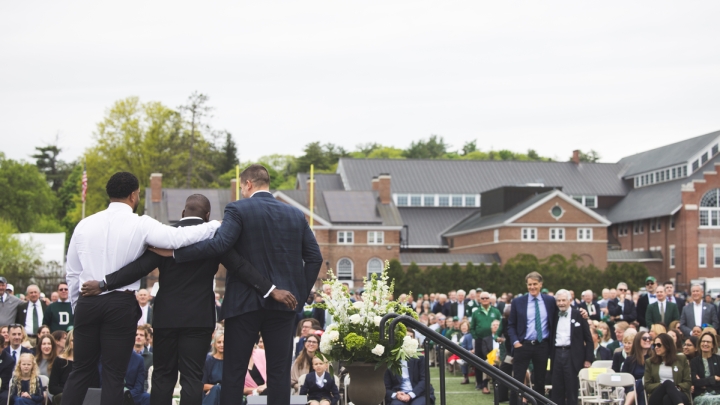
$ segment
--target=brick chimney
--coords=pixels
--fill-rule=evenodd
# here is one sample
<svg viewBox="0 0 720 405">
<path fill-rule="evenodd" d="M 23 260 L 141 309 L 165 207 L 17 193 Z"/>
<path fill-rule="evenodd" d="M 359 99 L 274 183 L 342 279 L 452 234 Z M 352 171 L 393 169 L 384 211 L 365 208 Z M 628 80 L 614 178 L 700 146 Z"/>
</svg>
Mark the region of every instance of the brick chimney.
<svg viewBox="0 0 720 405">
<path fill-rule="evenodd" d="M 311 208 L 310 205 L 311 187 L 311 183 L 314 183 L 314 187 L 312 188 L 314 195 L 315 199 L 313 201 L 313 205 L 317 207 L 317 181 L 314 179 L 312 180 L 308 178 L 306 182 L 307 186 L 306 185 L 307 191 L 307 202 L 308 208 Z M 313 206 L 312 209 L 315 211 Z"/>
<path fill-rule="evenodd" d="M 162 173 L 152 173 L 150 177 L 151 198 L 151 202 L 161 202 L 162 198 Z"/>
<path fill-rule="evenodd" d="M 379 180 L 377 176 L 374 176 L 372 179 L 372 183 L 371 183 L 373 192 L 374 191 L 378 191 L 379 189 Z"/>
<path fill-rule="evenodd" d="M 392 201 L 391 186 L 391 178 L 390 174 L 384 173 L 379 175 L 378 180 L 378 188 L 380 200 L 381 204 L 388 204 Z"/>
<path fill-rule="evenodd" d="M 574 150 L 573 153 L 572 161 L 577 165 L 579 165 L 580 161 L 580 150 Z"/>
<path fill-rule="evenodd" d="M 236 193 L 237 189 L 236 187 L 237 185 L 237 180 L 235 179 L 231 179 L 230 184 L 231 197 L 230 201 L 236 201 L 238 198 Z"/>
</svg>

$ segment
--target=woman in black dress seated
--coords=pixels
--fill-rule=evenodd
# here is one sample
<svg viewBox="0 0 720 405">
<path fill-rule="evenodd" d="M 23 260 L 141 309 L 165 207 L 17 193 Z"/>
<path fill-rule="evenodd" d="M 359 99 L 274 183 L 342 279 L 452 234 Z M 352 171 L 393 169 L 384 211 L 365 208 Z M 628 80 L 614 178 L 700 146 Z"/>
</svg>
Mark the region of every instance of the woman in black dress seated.
<svg viewBox="0 0 720 405">
<path fill-rule="evenodd" d="M 639 405 L 645 405 L 645 400 L 642 381 L 645 371 L 645 362 L 650 355 L 650 350 L 652 343 L 652 338 L 648 332 L 638 332 L 633 339 L 631 350 L 622 367 L 621 372 L 625 373 L 629 373 L 633 375 L 636 381 L 635 387 L 626 387 L 626 400 L 625 405 L 631 405 L 636 402 Z"/>
<path fill-rule="evenodd" d="M 65 343 L 65 348 L 62 354 L 53 362 L 48 385 L 48 390 L 51 395 L 52 393 L 52 401 L 53 405 L 60 405 L 62 401 L 62 394 L 66 382 L 73 368 L 74 351 L 73 348 L 73 331 L 70 331 L 67 335 Z"/>
<path fill-rule="evenodd" d="M 693 393 L 695 405 L 712 405 L 720 403 L 720 356 L 717 355 L 717 342 L 714 335 L 710 332 L 706 331 L 701 336 L 699 340 L 700 350 L 700 354 L 691 360 L 691 376 L 694 389 Z"/>
<path fill-rule="evenodd" d="M 203 374 L 203 390 L 205 393 L 202 404 L 205 405 L 219 405 L 220 401 L 220 394 L 224 354 L 224 334 L 220 333 L 215 336 L 215 339 L 212 345 L 212 353 L 207 357 Z"/>
</svg>

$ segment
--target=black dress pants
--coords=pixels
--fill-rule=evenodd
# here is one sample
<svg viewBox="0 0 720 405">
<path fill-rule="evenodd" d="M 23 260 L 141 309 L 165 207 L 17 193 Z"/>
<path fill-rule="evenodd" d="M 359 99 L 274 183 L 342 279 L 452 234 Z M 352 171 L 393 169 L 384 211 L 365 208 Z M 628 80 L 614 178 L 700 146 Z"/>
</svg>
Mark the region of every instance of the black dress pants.
<svg viewBox="0 0 720 405">
<path fill-rule="evenodd" d="M 551 379 L 552 383 L 552 393 L 551 397 L 553 402 L 558 405 L 576 405 L 578 402 L 579 381 L 578 376 L 579 371 L 574 368 L 570 348 L 556 348 L 555 355 L 552 363 L 553 367 Z"/>
<path fill-rule="evenodd" d="M 150 405 L 164 405 L 171 404 L 174 390 L 178 376 L 178 370 L 180 374 L 181 394 L 180 405 L 202 405 L 203 393 L 203 371 L 214 328 L 154 328 L 153 360 L 154 368 L 152 379 L 152 389 L 150 400 Z"/>
<path fill-rule="evenodd" d="M 533 390 L 544 396 L 545 380 L 549 355 L 549 343 L 547 338 L 540 343 L 534 345 L 527 341 L 523 342 L 521 347 L 515 348 L 513 352 L 513 377 L 518 381 L 523 383 L 530 363 L 532 362 L 533 366 Z M 518 397 L 517 392 L 511 392 L 510 397 L 510 405 L 516 405 L 518 401 Z"/>
<path fill-rule="evenodd" d="M 63 405 L 77 405 L 83 403 L 88 388 L 99 387 L 98 363 L 102 361 L 102 388 L 101 401 L 102 405 L 123 405 L 124 380 L 135 339 L 137 323 L 142 313 L 134 293 L 116 291 L 101 295 L 89 297 L 79 297 L 75 308 L 74 331 L 74 361 L 73 370 L 69 376 L 64 388 L 62 401 Z"/>
<path fill-rule="evenodd" d="M 292 363 L 292 341 L 295 312 L 289 311 L 265 310 L 257 310 L 233 317 L 225 319 L 225 339 L 222 386 L 220 401 L 221 405 L 235 405 L 239 403 L 237 398 L 242 398 L 245 378 L 254 345 L 258 339 L 258 332 L 262 335 L 265 348 L 268 395 L 267 405 L 286 405 L 290 403 L 290 371 Z"/>
<path fill-rule="evenodd" d="M 690 404 L 688 397 L 676 387 L 673 381 L 666 380 L 655 389 L 648 399 L 649 405 L 677 405 L 681 403 L 688 405 Z"/>
</svg>

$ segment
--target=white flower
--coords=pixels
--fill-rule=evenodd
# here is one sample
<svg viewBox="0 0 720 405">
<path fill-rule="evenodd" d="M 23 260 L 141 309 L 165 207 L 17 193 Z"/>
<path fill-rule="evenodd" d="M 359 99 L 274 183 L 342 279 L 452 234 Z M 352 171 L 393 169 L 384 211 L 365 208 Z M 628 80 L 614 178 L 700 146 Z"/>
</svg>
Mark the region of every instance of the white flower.
<svg viewBox="0 0 720 405">
<path fill-rule="evenodd" d="M 323 336 L 327 335 L 329 341 L 334 342 L 338 340 L 339 338 L 339 332 L 335 330 L 331 330 L 333 331 L 326 332 Z"/>
<path fill-rule="evenodd" d="M 378 316 L 375 316 L 374 319 L 374 324 L 379 327 L 382 320 L 382 317 Z"/>
<path fill-rule="evenodd" d="M 332 350 L 332 343 L 328 340 L 321 340 L 320 345 L 320 351 L 324 354 L 329 354 Z"/>
<path fill-rule="evenodd" d="M 359 309 L 359 310 L 363 308 L 364 304 L 362 301 L 357 301 L 352 304 L 352 305 L 354 308 Z"/>
<path fill-rule="evenodd" d="M 418 341 L 410 336 L 405 336 L 403 340 L 402 351 L 409 357 L 416 357 L 417 355 Z"/>
<path fill-rule="evenodd" d="M 359 324 L 362 322 L 362 318 L 361 315 L 357 314 L 355 314 L 351 316 L 350 315 L 349 320 L 354 324 Z"/>
<path fill-rule="evenodd" d="M 375 347 L 371 352 L 376 355 L 379 356 L 380 356 L 384 353 L 385 347 L 379 344 L 375 346 Z"/>
</svg>

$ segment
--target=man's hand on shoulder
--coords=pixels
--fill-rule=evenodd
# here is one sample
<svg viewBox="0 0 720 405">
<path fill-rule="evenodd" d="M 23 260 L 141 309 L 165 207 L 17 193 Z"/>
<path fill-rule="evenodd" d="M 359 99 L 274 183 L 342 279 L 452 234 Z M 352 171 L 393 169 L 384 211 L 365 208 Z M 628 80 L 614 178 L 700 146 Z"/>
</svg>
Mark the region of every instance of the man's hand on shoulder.
<svg viewBox="0 0 720 405">
<path fill-rule="evenodd" d="M 147 249 L 158 255 L 164 257 L 173 257 L 174 250 L 170 249 L 158 248 L 154 247 L 150 247 Z"/>
<path fill-rule="evenodd" d="M 95 280 L 91 280 L 84 283 L 81 287 L 81 296 L 94 296 L 99 295 L 102 291 L 99 285 L 99 281 Z"/>
<path fill-rule="evenodd" d="M 294 310 L 297 306 L 297 301 L 293 294 L 286 290 L 276 288 L 270 293 L 270 297 L 280 303 L 286 305 L 289 309 Z"/>
</svg>

